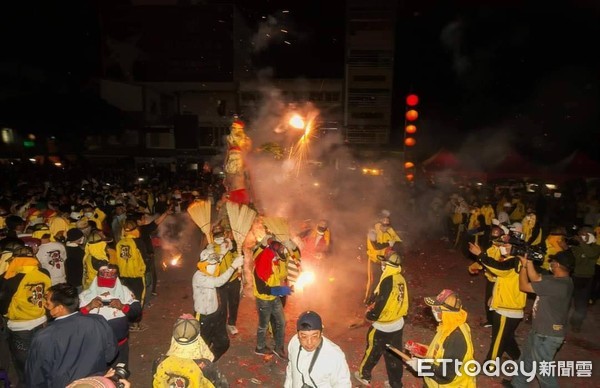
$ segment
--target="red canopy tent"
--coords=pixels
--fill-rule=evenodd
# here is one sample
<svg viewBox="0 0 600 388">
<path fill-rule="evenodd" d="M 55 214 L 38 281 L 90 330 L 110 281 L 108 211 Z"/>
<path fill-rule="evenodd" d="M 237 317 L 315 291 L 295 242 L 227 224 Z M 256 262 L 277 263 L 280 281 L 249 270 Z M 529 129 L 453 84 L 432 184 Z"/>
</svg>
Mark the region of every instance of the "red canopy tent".
<svg viewBox="0 0 600 388">
<path fill-rule="evenodd" d="M 564 178 L 596 178 L 600 177 L 600 162 L 597 161 L 591 158 L 585 153 L 581 151 L 575 151 L 575 152 L 560 162 L 555 166 L 555 171 L 559 174 L 563 175 Z"/>
<path fill-rule="evenodd" d="M 521 155 L 513 151 L 507 154 L 505 158 L 499 163 L 494 166 L 487 171 L 488 179 L 509 178 L 518 178 L 540 176 L 540 170 Z"/>
<path fill-rule="evenodd" d="M 438 172 L 448 170 L 453 170 L 455 171 L 461 169 L 461 162 L 454 154 L 447 150 L 442 149 L 436 153 L 422 163 L 424 170 L 429 173 Z"/>
</svg>

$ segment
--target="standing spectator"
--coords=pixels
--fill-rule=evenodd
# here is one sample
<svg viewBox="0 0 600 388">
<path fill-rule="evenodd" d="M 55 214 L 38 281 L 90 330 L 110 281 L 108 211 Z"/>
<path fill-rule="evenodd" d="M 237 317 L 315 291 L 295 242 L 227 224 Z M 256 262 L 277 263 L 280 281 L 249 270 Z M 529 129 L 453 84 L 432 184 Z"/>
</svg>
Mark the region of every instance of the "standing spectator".
<svg viewBox="0 0 600 388">
<path fill-rule="evenodd" d="M 133 321 L 138 318 L 141 313 L 142 309 L 139 301 L 135 299 L 135 296 L 126 286 L 122 285 L 118 277 L 118 268 L 113 265 L 107 265 L 100 268 L 97 276 L 92 283 L 90 287 L 79 295 L 80 305 L 80 312 L 85 315 L 90 314 L 97 314 L 101 315 L 106 319 L 113 331 L 118 343 L 118 355 L 112 364 L 123 363 L 129 364 L 129 322 Z"/>
<path fill-rule="evenodd" d="M 358 371 L 354 372 L 354 377 L 363 385 L 370 386 L 372 371 L 383 354 L 390 387 L 402 387 L 403 366 L 400 360 L 386 350 L 387 343 L 398 348 L 402 348 L 402 342 L 404 322 L 404 317 L 408 311 L 409 299 L 406 281 L 401 273 L 401 257 L 390 249 L 381 261 L 383 269 L 381 277 L 374 291 L 374 305 L 366 312 L 366 319 L 373 322 L 366 335 L 367 346 Z"/>
<path fill-rule="evenodd" d="M 66 254 L 65 246 L 61 242 L 51 241 L 51 233 L 47 233 L 41 236 L 41 243 L 38 249 L 36 256 L 42 267 L 47 270 L 50 275 L 52 284 L 53 285 L 66 282 L 65 264 Z"/>
<path fill-rule="evenodd" d="M 541 275 L 536 271 L 533 262 L 524 257 L 519 258 L 524 268 L 519 275 L 519 284 L 521 291 L 536 294 L 533 310 L 532 327 L 530 331 L 519 361 L 519 365 L 524 364 L 524 370 L 531 371 L 542 362 L 548 362 L 552 361 L 563 342 L 566 334 L 566 326 L 570 302 L 574 287 L 570 274 L 575 259 L 569 250 L 560 252 L 551 258 L 550 265 L 551 275 Z M 535 373 L 541 387 L 559 387 L 554 373 L 544 374 Z M 523 375 L 516 375 L 511 382 L 513 387 L 528 387 L 527 378 Z"/>
<path fill-rule="evenodd" d="M 198 269 L 194 275 L 192 281 L 194 305 L 194 309 L 199 316 L 199 320 L 202 327 L 201 332 L 202 337 L 213 353 L 216 361 L 226 352 L 230 344 L 226 328 L 226 313 L 219 301 L 216 288 L 221 286 L 227 282 L 235 271 L 243 265 L 244 260 L 243 256 L 239 256 L 234 259 L 230 267 L 222 273 L 219 273 L 219 265 L 220 255 L 214 251 L 214 247 L 210 244 L 202 251 L 198 265 Z"/>
<path fill-rule="evenodd" d="M 259 355 L 274 353 L 281 359 L 288 359 L 284 347 L 285 325 L 285 319 L 282 302 L 280 297 L 290 295 L 291 291 L 289 286 L 284 285 L 285 275 L 281 273 L 281 261 L 286 261 L 285 248 L 282 243 L 272 238 L 268 237 L 255 247 L 253 254 L 254 262 L 253 276 L 254 280 L 254 293 L 258 315 L 257 342 L 255 353 Z M 266 346 L 266 332 L 272 316 L 276 319 L 273 331 L 275 342 L 275 347 L 273 351 Z"/>
<path fill-rule="evenodd" d="M 288 345 L 288 351 L 289 359 L 286 370 L 285 388 L 322 387 L 351 387 L 350 372 L 344 353 L 337 345 L 323 335 L 323 324 L 320 316 L 315 311 L 306 311 L 300 315 L 297 321 L 297 334 L 292 337 Z"/>
<path fill-rule="evenodd" d="M 30 247 L 21 247 L 14 251 L 12 260 L 0 281 L 0 312 L 7 320 L 8 343 L 18 377 L 20 386 L 24 386 L 24 376 L 25 364 L 34 334 L 47 322 L 43 302 L 44 294 L 51 285 L 50 277 L 46 271 L 39 269 L 39 263 Z"/>
<path fill-rule="evenodd" d="M 596 245 L 596 239 L 591 227 L 583 227 L 578 230 L 578 235 L 579 245 L 571 247 L 571 250 L 575 258 L 575 267 L 573 273 L 573 281 L 574 285 L 573 298 L 574 310 L 570 320 L 570 324 L 573 331 L 577 333 L 581 331 L 582 324 L 587 314 L 588 302 L 590 293 L 592 286 L 596 263 L 600 257 L 600 245 Z"/>
<path fill-rule="evenodd" d="M 48 326 L 41 330 L 34 336 L 25 368 L 27 388 L 43 387 L 54 388 L 62 388 L 77 379 L 93 375 L 104 374 L 108 366 L 117 354 L 117 342 L 111 328 L 103 317 L 96 315 L 84 315 L 78 312 L 79 300 L 76 288 L 68 284 L 63 283 L 50 287 L 45 296 L 45 307 L 54 319 Z"/>
<path fill-rule="evenodd" d="M 126 214 L 126 210 L 125 206 L 121 203 L 116 203 L 114 208 L 112 221 L 111 222 L 111 228 L 113 239 L 114 241 L 118 241 L 122 238 L 122 234 L 123 226 L 126 220 L 127 215 Z"/>
<path fill-rule="evenodd" d="M 84 235 L 79 229 L 75 228 L 68 231 L 66 237 L 66 245 L 65 249 L 66 255 L 65 267 L 66 281 L 77 288 L 80 293 L 82 291 L 83 269 L 84 251 L 82 247 L 84 240 Z"/>
<path fill-rule="evenodd" d="M 227 325 L 228 334 L 235 335 L 239 332 L 236 326 L 241 293 L 241 272 L 235 270 L 228 281 L 218 288 L 219 297 L 222 305 Z M 213 244 L 215 251 L 220 257 L 219 272 L 224 272 L 231 266 L 234 260 L 238 255 L 231 239 L 226 237 L 224 228 L 219 223 L 212 228 Z"/>
</svg>

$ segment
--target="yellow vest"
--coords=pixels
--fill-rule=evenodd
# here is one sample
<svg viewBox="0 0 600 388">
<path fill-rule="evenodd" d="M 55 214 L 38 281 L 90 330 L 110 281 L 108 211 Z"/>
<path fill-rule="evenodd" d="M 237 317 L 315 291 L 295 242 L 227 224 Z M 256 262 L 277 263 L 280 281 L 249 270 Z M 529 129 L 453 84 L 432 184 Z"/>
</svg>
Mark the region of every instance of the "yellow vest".
<svg viewBox="0 0 600 388">
<path fill-rule="evenodd" d="M 45 291 L 52 285 L 49 276 L 40 271 L 36 265 L 28 265 L 17 268 L 17 273 L 25 273 L 10 303 L 6 314 L 6 318 L 13 321 L 26 321 L 40 318 L 45 315 L 44 300 Z M 13 260 L 19 260 L 17 257 Z"/>
<path fill-rule="evenodd" d="M 159 364 L 153 379 L 153 388 L 169 388 L 173 387 L 192 388 L 214 388 L 214 385 L 203 375 L 202 371 L 198 365 L 194 360 L 182 358 L 174 356 L 169 356 Z"/>
<path fill-rule="evenodd" d="M 409 299 L 407 287 L 405 279 L 401 274 L 401 269 L 388 266 L 386 267 L 379 283 L 375 291 L 377 294 L 379 291 L 379 286 L 383 280 L 391 276 L 393 277 L 393 284 L 391 292 L 377 321 L 377 322 L 384 323 L 394 322 L 407 314 L 409 303 Z"/>
<path fill-rule="evenodd" d="M 146 267 L 142 256 L 133 238 L 129 237 L 123 237 L 117 244 L 116 248 L 117 264 L 119 268 L 119 273 L 121 277 L 138 278 L 144 278 Z"/>
<path fill-rule="evenodd" d="M 376 240 L 377 243 L 389 243 L 390 241 L 397 242 L 403 242 L 398 235 L 392 227 L 388 227 L 388 229 L 384 232 L 381 228 L 381 223 L 375 224 Z M 383 256 L 387 247 L 383 249 L 376 250 L 369 238 L 367 238 L 367 256 L 372 262 L 377 263 L 380 261 L 377 256 Z"/>
<path fill-rule="evenodd" d="M 481 215 L 482 213 L 485 218 L 485 222 L 488 227 L 492 224 L 492 219 L 495 218 L 495 214 L 494 209 L 491 205 L 485 205 L 480 208 Z"/>
<path fill-rule="evenodd" d="M 453 381 L 447 384 L 440 384 L 428 376 L 424 378 L 425 385 L 428 387 L 441 387 L 472 388 L 476 387 L 476 377 L 467 375 L 464 367 L 466 362 L 473 360 L 474 351 L 469 327 L 465 322 L 458 327 L 461 331 L 465 339 L 467 345 L 467 349 L 463 358 L 461 368 L 459 369 L 461 376 L 457 374 Z M 443 343 L 448 336 L 439 331 L 438 331 L 429 346 L 426 358 L 434 359 L 443 359 L 445 348 L 444 350 Z M 434 365 L 439 365 L 439 363 L 434 363 Z"/>
</svg>

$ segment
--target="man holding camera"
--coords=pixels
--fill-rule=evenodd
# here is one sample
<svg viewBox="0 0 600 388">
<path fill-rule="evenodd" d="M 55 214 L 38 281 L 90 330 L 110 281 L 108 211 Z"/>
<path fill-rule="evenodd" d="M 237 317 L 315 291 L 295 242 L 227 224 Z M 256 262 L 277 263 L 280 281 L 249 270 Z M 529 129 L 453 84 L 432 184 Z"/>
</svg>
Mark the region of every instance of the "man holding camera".
<svg viewBox="0 0 600 388">
<path fill-rule="evenodd" d="M 534 368 L 533 364 L 538 365 L 543 361 L 548 362 L 553 360 L 555 355 L 562 344 L 566 333 L 566 326 L 571 296 L 573 292 L 573 282 L 569 275 L 575 260 L 571 251 L 567 250 L 558 253 L 550 258 L 550 267 L 551 275 L 540 275 L 536 270 L 532 261 L 527 259 L 527 255 L 519 257 L 523 269 L 519 275 L 519 287 L 521 291 L 536 294 L 533 310 L 532 328 L 529 334 L 519 361 L 524 363 L 524 370 L 530 371 Z M 546 373 L 542 374 L 535 373 L 541 387 L 558 387 L 555 375 Z M 512 387 L 525 387 L 530 386 L 525 375 L 516 375 L 511 382 Z"/>
</svg>

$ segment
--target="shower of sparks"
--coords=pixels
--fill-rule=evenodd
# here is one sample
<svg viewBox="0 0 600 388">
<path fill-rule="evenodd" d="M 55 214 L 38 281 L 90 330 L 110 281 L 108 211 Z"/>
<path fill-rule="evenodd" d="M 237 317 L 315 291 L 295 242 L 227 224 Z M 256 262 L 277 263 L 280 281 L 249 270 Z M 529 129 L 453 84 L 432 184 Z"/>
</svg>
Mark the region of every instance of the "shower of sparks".
<svg viewBox="0 0 600 388">
<path fill-rule="evenodd" d="M 294 127 L 299 129 L 304 128 L 304 133 L 297 142 L 291 147 L 289 155 L 289 159 L 294 162 L 294 169 L 298 177 L 300 171 L 308 158 L 309 152 L 310 137 L 312 136 L 312 131 L 314 124 L 314 117 L 307 122 L 305 126 L 301 127 Z M 297 116 L 300 121 L 305 122 L 298 116 Z M 294 119 L 295 115 L 292 119 Z"/>
</svg>

